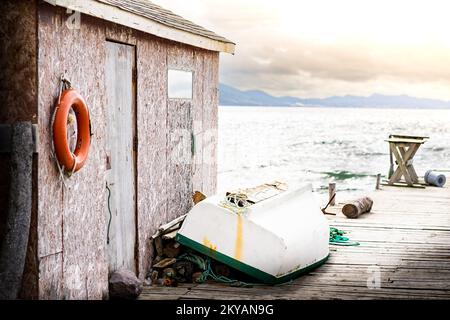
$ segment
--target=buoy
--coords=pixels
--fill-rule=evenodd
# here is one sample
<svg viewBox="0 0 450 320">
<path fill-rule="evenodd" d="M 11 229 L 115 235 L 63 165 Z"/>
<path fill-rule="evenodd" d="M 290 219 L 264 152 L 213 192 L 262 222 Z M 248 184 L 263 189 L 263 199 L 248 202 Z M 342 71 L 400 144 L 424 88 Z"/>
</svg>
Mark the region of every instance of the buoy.
<svg viewBox="0 0 450 320">
<path fill-rule="evenodd" d="M 83 98 L 75 89 L 69 89 L 62 92 L 59 105 L 57 107 L 53 125 L 53 139 L 56 157 L 60 165 L 63 166 L 65 171 L 73 173 L 79 171 L 83 166 L 88 156 L 90 141 L 90 122 L 89 111 Z M 67 139 L 67 120 L 71 107 L 75 113 L 77 124 L 77 132 L 78 132 L 75 150 L 72 152 L 69 147 L 69 143 Z"/>
</svg>

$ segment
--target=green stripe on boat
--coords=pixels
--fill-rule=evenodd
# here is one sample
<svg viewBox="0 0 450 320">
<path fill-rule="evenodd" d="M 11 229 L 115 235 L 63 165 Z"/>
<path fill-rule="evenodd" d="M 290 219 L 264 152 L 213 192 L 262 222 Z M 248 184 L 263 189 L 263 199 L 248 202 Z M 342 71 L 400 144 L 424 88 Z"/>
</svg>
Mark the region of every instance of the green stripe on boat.
<svg viewBox="0 0 450 320">
<path fill-rule="evenodd" d="M 320 266 L 327 261 L 329 255 L 322 259 L 306 267 L 292 270 L 290 273 L 277 277 L 255 268 L 205 246 L 178 233 L 176 236 L 176 241 L 183 245 L 214 259 L 259 280 L 267 284 L 278 284 L 286 282 L 296 278 L 303 274 L 307 273 Z"/>
</svg>

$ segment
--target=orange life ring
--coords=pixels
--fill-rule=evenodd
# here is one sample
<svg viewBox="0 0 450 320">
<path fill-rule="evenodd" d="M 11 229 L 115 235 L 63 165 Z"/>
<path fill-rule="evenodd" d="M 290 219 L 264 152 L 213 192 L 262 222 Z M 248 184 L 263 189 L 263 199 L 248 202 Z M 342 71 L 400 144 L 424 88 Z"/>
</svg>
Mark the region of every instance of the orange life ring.
<svg viewBox="0 0 450 320">
<path fill-rule="evenodd" d="M 57 159 L 61 166 L 64 166 L 65 171 L 70 172 L 76 172 L 82 168 L 87 158 L 90 145 L 90 122 L 89 111 L 84 100 L 80 94 L 75 89 L 69 89 L 62 92 L 59 105 L 57 107 L 53 125 L 53 139 L 55 151 Z M 69 147 L 69 143 L 67 140 L 67 123 L 69 112 L 71 108 L 74 110 L 77 122 L 77 142 L 74 152 L 72 153 Z"/>
</svg>

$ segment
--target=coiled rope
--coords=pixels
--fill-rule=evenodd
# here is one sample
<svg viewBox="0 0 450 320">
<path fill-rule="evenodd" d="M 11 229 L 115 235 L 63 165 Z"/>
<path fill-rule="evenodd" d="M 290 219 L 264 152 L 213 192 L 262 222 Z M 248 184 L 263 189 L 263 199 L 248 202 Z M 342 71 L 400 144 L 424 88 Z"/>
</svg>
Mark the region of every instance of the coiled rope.
<svg viewBox="0 0 450 320">
<path fill-rule="evenodd" d="M 239 215 L 246 213 L 247 209 L 247 208 L 252 204 L 247 201 L 247 196 L 243 193 L 235 192 L 237 193 L 231 193 L 227 194 L 225 200 L 219 203 L 220 206 L 229 210 Z"/>
<path fill-rule="evenodd" d="M 199 283 L 203 283 L 209 279 L 211 279 L 217 282 L 228 284 L 232 286 L 243 287 L 251 287 L 255 284 L 250 284 L 245 282 L 229 278 L 222 275 L 216 275 L 212 269 L 211 264 L 211 260 L 209 257 L 203 258 L 199 256 L 192 253 L 186 253 L 177 258 L 177 260 L 184 260 L 189 261 L 195 264 L 202 270 L 202 275 L 195 281 Z"/>
<path fill-rule="evenodd" d="M 329 243 L 334 245 L 347 246 L 356 246 L 360 245 L 360 243 L 355 241 L 351 242 L 348 237 L 346 237 L 342 236 L 347 233 L 346 232 L 333 227 L 330 227 L 330 232 Z"/>
<path fill-rule="evenodd" d="M 62 92 L 70 88 L 71 84 L 69 80 L 65 78 L 64 74 L 60 76 L 60 84 L 57 103 L 52 115 L 50 125 L 50 131 L 52 139 L 51 142 L 51 149 L 50 153 L 56 164 L 60 175 L 60 181 L 64 188 L 68 188 L 67 187 L 65 180 L 64 167 L 63 165 L 62 168 L 57 159 L 55 151 L 53 136 L 53 127 L 57 111 L 59 107 L 59 105 L 61 101 Z"/>
</svg>

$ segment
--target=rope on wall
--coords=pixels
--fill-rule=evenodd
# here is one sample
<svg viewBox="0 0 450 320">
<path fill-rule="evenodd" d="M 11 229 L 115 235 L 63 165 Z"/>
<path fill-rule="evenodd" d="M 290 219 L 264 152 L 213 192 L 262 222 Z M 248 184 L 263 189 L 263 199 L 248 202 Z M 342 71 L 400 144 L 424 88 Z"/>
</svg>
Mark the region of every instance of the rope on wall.
<svg viewBox="0 0 450 320">
<path fill-rule="evenodd" d="M 108 183 L 106 183 L 106 188 L 108 191 L 108 196 L 107 205 L 109 214 L 109 218 L 107 232 L 107 244 L 111 243 L 110 242 L 110 229 L 112 218 L 112 214 L 110 206 L 111 191 L 108 185 Z"/>
</svg>

